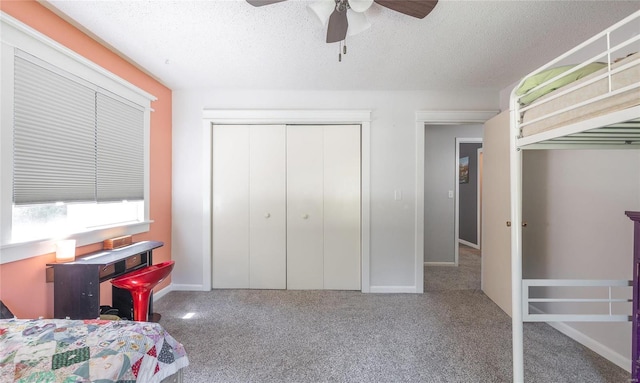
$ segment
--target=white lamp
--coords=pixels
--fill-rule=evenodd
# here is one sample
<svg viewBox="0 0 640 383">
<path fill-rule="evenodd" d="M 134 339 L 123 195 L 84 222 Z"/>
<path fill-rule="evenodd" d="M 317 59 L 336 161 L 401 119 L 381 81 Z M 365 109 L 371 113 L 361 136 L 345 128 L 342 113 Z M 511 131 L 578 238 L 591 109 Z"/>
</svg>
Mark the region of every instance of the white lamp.
<svg viewBox="0 0 640 383">
<path fill-rule="evenodd" d="M 74 261 L 75 259 L 76 240 L 70 239 L 72 240 L 61 240 L 56 243 L 56 262 L 60 263 Z"/>
</svg>

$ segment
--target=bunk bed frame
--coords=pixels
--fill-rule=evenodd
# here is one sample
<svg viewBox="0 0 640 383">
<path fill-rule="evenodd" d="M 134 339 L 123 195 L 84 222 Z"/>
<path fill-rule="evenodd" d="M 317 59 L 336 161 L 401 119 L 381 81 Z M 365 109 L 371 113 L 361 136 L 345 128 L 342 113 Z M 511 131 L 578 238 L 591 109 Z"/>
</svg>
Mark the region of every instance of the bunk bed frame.
<svg viewBox="0 0 640 383">
<path fill-rule="evenodd" d="M 640 41 L 638 33 L 621 41 L 616 40 L 623 30 L 640 29 L 640 10 L 628 17 L 540 68 L 524 78 L 512 93 L 510 101 L 510 146 L 511 222 L 522 222 L 522 162 L 523 150 L 540 149 L 640 149 L 640 74 L 640 51 L 619 64 L 612 64 L 618 54 L 636 49 Z M 593 280 L 522 280 L 522 227 L 525 223 L 512 225 L 511 233 L 513 356 L 513 382 L 524 382 L 523 322 L 535 321 L 552 322 L 575 321 L 633 321 L 632 382 L 637 382 L 640 368 L 638 361 L 638 308 L 638 267 L 634 271 L 634 281 L 620 280 L 597 281 Z M 579 315 L 538 314 L 529 312 L 529 302 L 603 302 L 609 305 L 609 314 Z M 599 286 L 609 290 L 608 299 L 581 299 L 529 298 L 529 290 L 531 286 L 566 287 Z M 603 69 L 580 80 L 557 89 L 525 106 L 520 104 L 521 98 L 597 61 L 603 61 L 607 63 Z M 524 94 L 517 95 L 517 89 L 528 79 L 549 69 L 562 65 L 572 58 L 588 56 L 598 44 L 607 46 L 573 68 L 542 83 Z M 612 299 L 611 289 L 633 285 L 634 315 L 613 315 L 611 308 L 615 302 L 631 302 L 631 299 Z M 566 96 L 577 100 L 529 120 L 524 117 L 529 111 L 542 105 L 559 100 Z M 573 117 L 548 128 L 528 130 L 532 125 L 544 120 L 561 117 L 565 113 L 573 113 Z M 598 83 L 604 84 L 605 90 L 601 94 L 589 95 L 586 99 L 572 96 L 583 89 Z M 623 105 L 593 113 L 583 112 L 591 109 L 597 110 L 600 105 L 624 95 L 628 98 Z M 614 81 L 620 77 L 628 70 L 631 81 L 621 85 Z M 636 235 L 635 251 L 640 252 L 640 238 Z"/>
</svg>

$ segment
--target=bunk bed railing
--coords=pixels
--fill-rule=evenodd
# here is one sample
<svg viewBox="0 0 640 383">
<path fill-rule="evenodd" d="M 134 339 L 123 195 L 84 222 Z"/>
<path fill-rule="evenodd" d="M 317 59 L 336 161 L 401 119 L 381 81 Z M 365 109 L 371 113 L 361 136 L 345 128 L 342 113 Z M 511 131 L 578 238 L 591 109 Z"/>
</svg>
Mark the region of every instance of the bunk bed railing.
<svg viewBox="0 0 640 383">
<path fill-rule="evenodd" d="M 594 118 L 599 114 L 611 110 L 617 101 L 632 113 L 630 118 L 625 111 L 619 110 L 620 121 L 639 120 L 638 106 L 633 104 L 633 98 L 640 94 L 640 81 L 630 81 L 630 74 L 637 73 L 640 63 L 640 35 L 636 33 L 630 34 L 630 30 L 640 24 L 640 10 L 629 16 L 525 76 L 511 92 L 510 106 L 513 116 L 512 122 L 516 136 L 516 146 L 521 147 L 535 144 L 531 149 L 543 149 L 550 145 L 561 148 L 568 144 L 606 148 L 616 145 L 628 145 L 628 148 L 638 148 L 640 144 L 637 135 L 640 131 L 637 126 L 627 125 L 623 128 L 630 134 L 628 138 L 615 135 L 601 141 L 599 135 L 594 135 L 594 139 L 582 137 L 553 141 L 564 132 L 557 127 L 581 124 L 576 132 L 585 132 L 589 130 L 580 122 Z M 605 61 L 606 65 L 599 71 L 589 74 L 588 78 L 562 86 L 551 93 L 522 105 L 520 100 L 534 93 L 544 91 L 566 76 L 577 79 L 584 75 L 572 74 L 598 61 Z M 529 79 L 545 71 L 569 63 L 576 63 L 573 67 L 550 78 L 530 89 L 525 94 L 519 94 L 518 90 Z M 574 91 L 577 96 L 575 102 L 563 102 L 574 97 Z M 606 133 L 608 132 L 600 129 L 606 124 L 592 127 Z M 533 109 L 537 110 L 527 118 L 523 117 Z M 588 116 L 581 111 L 587 111 L 594 114 Z M 572 134 L 573 129 L 569 129 L 568 135 Z M 633 56 L 630 60 L 624 56 Z M 585 61 L 584 56 L 589 56 Z"/>
<path fill-rule="evenodd" d="M 528 125 L 565 113 L 572 110 L 580 108 L 618 94 L 624 93 L 640 87 L 640 82 L 625 87 L 615 90 L 610 90 L 606 93 L 589 99 L 579 103 L 575 103 L 569 106 L 524 123 L 521 122 L 519 125 L 521 129 Z M 568 93 L 572 92 L 578 89 L 597 81 L 608 76 L 604 74 L 593 79 L 594 80 L 576 87 L 573 87 L 557 94 L 553 98 L 561 97 Z M 639 61 L 627 66 L 628 67 L 640 65 Z M 551 100 L 551 98 L 548 100 L 544 100 L 545 102 Z M 536 106 L 539 104 L 531 105 L 532 106 Z M 520 110 L 523 111 L 524 108 Z"/>
<path fill-rule="evenodd" d="M 607 71 L 595 77 L 588 81 L 580 83 L 579 85 L 570 87 L 563 91 L 557 92 L 553 96 L 535 101 L 528 105 L 519 108 L 520 112 L 524 112 L 532 108 L 554 100 L 567 94 L 601 80 L 607 77 L 608 87 L 608 92 L 612 92 L 613 88 L 612 83 L 612 76 L 629 68 L 638 64 L 638 62 L 632 62 L 622 66 L 612 69 L 612 60 L 611 62 L 612 53 L 616 52 L 630 45 L 635 42 L 640 41 L 640 35 L 637 35 L 620 44 L 609 48 L 595 56 L 577 65 L 570 69 L 555 76 L 540 84 L 518 97 L 519 99 L 537 91 L 564 77 L 584 68 L 588 65 L 596 62 L 599 60 L 605 59 L 607 63 Z M 528 78 L 542 72 L 546 66 L 536 70 L 522 80 Z M 610 44 L 610 34 L 606 34 L 607 42 L 608 47 Z M 575 47 L 572 51 L 576 52 L 578 51 Z M 530 123 L 537 121 L 537 120 L 529 122 Z"/>
<path fill-rule="evenodd" d="M 612 47 L 611 44 L 611 33 L 617 31 L 626 25 L 640 18 L 640 12 L 636 12 L 608 28 L 544 65 L 525 76 L 521 80 L 514 89 L 512 93 L 512 98 L 519 99 L 526 95 L 516 96 L 515 92 L 524 82 L 528 78 L 546 70 L 553 68 L 561 64 L 565 60 L 580 52 L 584 52 L 590 46 L 599 40 L 605 38 L 606 40 L 606 49 L 586 60 L 581 60 L 577 66 L 552 78 L 551 78 L 535 87 L 525 94 L 533 92 L 548 85 L 553 82 L 584 67 L 589 64 L 601 59 L 605 58 L 608 64 L 608 69 L 607 73 L 611 71 L 611 54 L 623 48 L 627 47 L 633 43 L 640 40 L 640 35 L 634 36 Z"/>
<path fill-rule="evenodd" d="M 600 149 L 640 149 L 640 117 L 640 106 L 616 112 L 622 122 L 617 124 L 610 124 L 608 116 L 599 116 L 584 121 L 580 121 L 550 130 L 517 139 L 516 145 L 528 149 L 592 149 L 596 147 Z M 514 117 L 511 124 L 515 124 Z"/>
<path fill-rule="evenodd" d="M 522 279 L 523 322 L 625 322 L 633 320 L 631 314 L 614 314 L 613 303 L 628 303 L 632 302 L 632 298 L 614 298 L 613 288 L 620 288 L 629 287 L 629 296 L 631 296 L 632 281 L 628 280 L 572 280 L 550 279 Z M 557 288 L 568 287 L 600 287 L 607 290 L 607 298 L 549 298 L 531 297 L 530 287 L 553 287 Z M 536 303 L 603 303 L 608 304 L 608 314 L 551 314 L 543 312 L 534 305 Z"/>
</svg>

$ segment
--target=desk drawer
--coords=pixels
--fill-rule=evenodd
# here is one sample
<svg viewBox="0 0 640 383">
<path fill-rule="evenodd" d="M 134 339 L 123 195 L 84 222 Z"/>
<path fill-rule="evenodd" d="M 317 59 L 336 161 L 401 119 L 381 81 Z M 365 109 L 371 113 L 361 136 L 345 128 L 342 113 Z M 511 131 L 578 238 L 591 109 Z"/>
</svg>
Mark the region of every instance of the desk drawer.
<svg viewBox="0 0 640 383">
<path fill-rule="evenodd" d="M 134 268 L 142 264 L 143 264 L 143 259 L 142 255 L 139 254 L 125 259 L 125 266 L 126 270 L 128 270 L 132 268 Z"/>
<path fill-rule="evenodd" d="M 102 278 L 105 278 L 111 276 L 115 273 L 115 264 L 111 264 L 101 268 L 99 275 L 99 277 L 102 281 Z"/>
</svg>

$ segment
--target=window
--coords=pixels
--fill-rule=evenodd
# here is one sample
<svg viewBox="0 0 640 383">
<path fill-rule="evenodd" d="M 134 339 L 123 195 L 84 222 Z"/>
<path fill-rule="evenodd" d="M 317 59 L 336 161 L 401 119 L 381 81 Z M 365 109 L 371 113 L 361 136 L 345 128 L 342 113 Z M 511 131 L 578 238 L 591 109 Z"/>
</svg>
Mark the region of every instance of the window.
<svg viewBox="0 0 640 383">
<path fill-rule="evenodd" d="M 2 13 L 2 112 L 0 134 L 1 183 L 0 192 L 1 263 L 7 262 L 52 251 L 53 240 L 71 236 L 79 240 L 79 245 L 99 241 L 117 234 L 131 234 L 148 230 L 148 144 L 151 96 L 6 15 Z M 32 244 L 38 242 L 37 250 L 24 243 Z"/>
<path fill-rule="evenodd" d="M 54 238 L 61 238 L 70 234 L 84 232 L 107 226 L 130 224 L 144 221 L 144 201 L 123 201 L 125 202 L 102 203 L 48 203 L 32 205 L 12 205 L 12 242 L 20 243 L 39 239 Z"/>
</svg>

